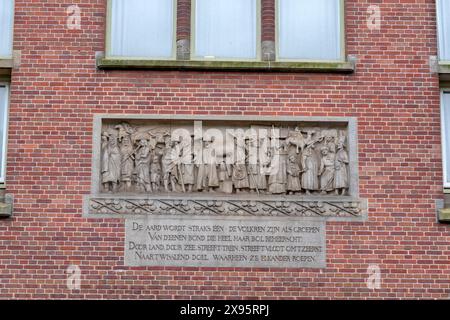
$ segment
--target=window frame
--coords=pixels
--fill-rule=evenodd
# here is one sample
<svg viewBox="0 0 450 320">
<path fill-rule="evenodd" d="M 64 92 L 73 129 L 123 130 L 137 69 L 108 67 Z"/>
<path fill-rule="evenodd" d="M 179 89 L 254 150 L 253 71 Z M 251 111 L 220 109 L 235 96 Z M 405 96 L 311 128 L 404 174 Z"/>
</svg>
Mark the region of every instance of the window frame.
<svg viewBox="0 0 450 320">
<path fill-rule="evenodd" d="M 170 57 L 144 56 L 120 56 L 110 55 L 111 51 L 112 22 L 112 0 L 107 0 L 107 15 L 106 19 L 105 48 L 105 57 L 109 59 L 126 60 L 166 60 L 170 61 L 172 60 L 176 60 L 177 56 L 177 14 L 178 0 L 172 0 L 173 6 L 173 20 L 172 18 L 173 28 L 172 51 Z"/>
<path fill-rule="evenodd" d="M 6 94 L 5 96 L 6 98 L 4 102 L 5 111 L 4 121 L 3 126 L 4 124 L 4 135 L 0 138 L 3 140 L 2 157 L 2 162 L 3 166 L 0 169 L 0 184 L 5 184 L 6 180 L 7 155 L 7 149 L 8 135 L 9 127 L 8 129 L 9 119 L 9 114 L 10 92 L 10 83 L 8 82 L 4 82 L 0 81 L 0 87 L 5 87 L 6 89 Z"/>
<path fill-rule="evenodd" d="M 346 61 L 346 33 L 345 35 L 346 27 L 346 21 L 345 17 L 346 15 L 345 4 L 345 0 L 340 0 L 340 7 L 339 5 L 340 13 L 340 47 L 341 45 L 340 51 L 341 57 L 337 60 L 330 60 L 308 59 L 280 59 L 280 52 L 279 47 L 280 39 L 279 37 L 280 33 L 279 14 L 279 10 L 280 0 L 275 0 L 275 42 L 276 62 L 302 62 L 325 63 L 340 63 Z"/>
<path fill-rule="evenodd" d="M 191 0 L 191 8 L 190 17 L 191 21 L 190 34 L 190 48 L 191 46 L 190 55 L 190 61 L 220 61 L 243 62 L 260 62 L 262 58 L 261 51 L 261 43 L 262 21 L 261 13 L 262 7 L 261 0 L 256 0 L 256 55 L 254 59 L 232 58 L 210 58 L 200 57 L 196 56 L 195 51 L 196 29 L 196 0 Z"/>
<path fill-rule="evenodd" d="M 1 56 L 0 54 L 0 60 L 7 60 L 12 59 L 13 55 L 13 51 L 14 51 L 13 47 L 14 43 L 14 38 L 15 12 L 15 0 L 12 0 L 12 6 L 11 29 L 11 41 L 10 45 L 11 51 L 9 56 Z M 1 85 L 1 80 L 0 83 Z"/>
<path fill-rule="evenodd" d="M 441 21 L 440 16 L 441 18 L 440 2 L 441 0 L 437 0 L 435 1 L 436 13 L 436 29 L 437 35 L 436 33 L 437 43 L 437 51 L 438 63 L 445 64 L 450 64 L 450 60 L 448 60 L 442 59 L 441 54 L 441 41 L 440 41 L 442 30 L 441 32 L 440 21 Z"/>
<path fill-rule="evenodd" d="M 443 170 L 443 184 L 444 188 L 449 189 L 450 187 L 450 181 L 448 181 L 449 177 L 447 175 L 447 169 L 450 164 L 446 161 L 450 161 L 450 159 L 447 159 L 447 146 L 446 142 L 450 137 L 446 137 L 446 131 L 447 125 L 445 122 L 444 112 L 446 107 L 444 102 L 444 97 L 446 94 L 450 94 L 450 87 L 441 89 L 440 99 L 441 129 L 442 160 Z M 448 105 L 447 108 L 450 108 Z"/>
</svg>

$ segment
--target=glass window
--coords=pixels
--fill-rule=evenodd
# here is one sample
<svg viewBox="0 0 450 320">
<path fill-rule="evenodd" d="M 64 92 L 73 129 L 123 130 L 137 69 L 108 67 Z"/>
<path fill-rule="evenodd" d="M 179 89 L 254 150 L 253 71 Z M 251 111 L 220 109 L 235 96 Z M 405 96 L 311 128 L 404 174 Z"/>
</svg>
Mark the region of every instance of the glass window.
<svg viewBox="0 0 450 320">
<path fill-rule="evenodd" d="M 12 36 L 13 24 L 14 0 L 0 0 L 0 57 L 12 57 Z"/>
<path fill-rule="evenodd" d="M 283 60 L 343 60 L 341 39 L 342 35 L 341 0 L 278 0 L 277 17 L 278 39 L 278 59 Z"/>
<path fill-rule="evenodd" d="M 450 1 L 446 0 L 437 0 L 437 12 L 438 32 L 439 50 L 439 54 L 440 60 L 450 60 Z"/>
<path fill-rule="evenodd" d="M 441 100 L 442 108 L 442 133 L 443 157 L 444 161 L 443 165 L 444 171 L 444 183 L 445 187 L 450 187 L 450 91 L 442 93 L 442 102 Z"/>
<path fill-rule="evenodd" d="M 5 178 L 6 148 L 7 124 L 8 102 L 8 86 L 0 83 L 0 182 L 5 182 Z"/>
<path fill-rule="evenodd" d="M 175 58 L 175 21 L 176 17 L 174 0 L 110 0 L 110 31 L 108 56 L 135 58 L 167 59 Z"/>
<path fill-rule="evenodd" d="M 195 4 L 194 13 L 195 17 L 193 37 L 195 40 L 193 54 L 194 58 L 203 59 L 228 59 L 255 60 L 258 56 L 258 44 L 259 0 L 195 0 Z"/>
</svg>

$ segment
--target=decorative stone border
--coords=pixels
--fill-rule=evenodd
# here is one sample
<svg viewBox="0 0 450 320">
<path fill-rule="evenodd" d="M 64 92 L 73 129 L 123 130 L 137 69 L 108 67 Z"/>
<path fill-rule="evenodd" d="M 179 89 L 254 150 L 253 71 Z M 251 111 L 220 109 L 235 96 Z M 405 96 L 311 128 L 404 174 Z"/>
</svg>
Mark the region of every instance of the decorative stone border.
<svg viewBox="0 0 450 320">
<path fill-rule="evenodd" d="M 335 197 L 308 198 L 288 197 L 281 197 L 275 200 L 269 197 L 251 197 L 243 199 L 235 199 L 224 197 L 193 197 L 184 197 L 171 195 L 164 197 L 159 196 L 146 197 L 90 196 L 86 198 L 87 214 L 95 216 L 113 215 L 123 217 L 135 215 L 193 216 L 224 216 L 255 217 L 259 216 L 270 217 L 326 217 L 362 218 L 366 210 L 367 205 L 363 200 L 348 198 L 344 199 Z"/>
</svg>

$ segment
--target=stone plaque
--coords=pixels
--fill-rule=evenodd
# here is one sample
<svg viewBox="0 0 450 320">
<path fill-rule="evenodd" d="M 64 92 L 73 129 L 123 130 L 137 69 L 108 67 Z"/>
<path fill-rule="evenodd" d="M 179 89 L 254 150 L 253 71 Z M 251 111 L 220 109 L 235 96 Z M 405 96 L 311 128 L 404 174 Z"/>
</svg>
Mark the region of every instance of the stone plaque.
<svg viewBox="0 0 450 320">
<path fill-rule="evenodd" d="M 92 216 L 178 216 L 253 217 L 290 217 L 361 218 L 367 210 L 366 200 L 359 198 L 356 129 L 356 118 L 324 118 L 278 117 L 274 118 L 218 117 L 213 118 L 184 116 L 167 118 L 155 116 L 99 116 L 95 118 L 94 129 L 92 191 L 85 201 L 85 212 Z"/>
<path fill-rule="evenodd" d="M 126 220 L 125 257 L 125 265 L 130 266 L 227 267 L 259 267 L 292 268 L 326 268 L 325 221 L 303 219 L 299 221 L 259 219 L 244 220 L 234 219 L 197 219 L 154 217 L 136 218 Z"/>
</svg>

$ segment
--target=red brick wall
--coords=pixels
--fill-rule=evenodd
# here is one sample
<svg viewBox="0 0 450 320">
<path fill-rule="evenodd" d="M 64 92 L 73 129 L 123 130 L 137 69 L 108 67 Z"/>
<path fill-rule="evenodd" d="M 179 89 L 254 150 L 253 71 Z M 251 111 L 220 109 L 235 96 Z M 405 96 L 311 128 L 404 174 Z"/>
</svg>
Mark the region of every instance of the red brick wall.
<svg viewBox="0 0 450 320">
<path fill-rule="evenodd" d="M 261 73 L 146 71 L 100 71 L 95 68 L 95 52 L 104 50 L 106 0 L 16 0 L 14 48 L 22 52 L 22 65 L 12 73 L 7 180 L 7 191 L 15 196 L 14 218 L 0 221 L 0 298 L 277 298 L 448 298 L 450 294 L 450 226 L 436 223 L 435 201 L 442 198 L 442 165 L 440 141 L 439 84 L 437 75 L 429 73 L 428 56 L 436 55 L 435 0 L 381 1 L 347 0 L 347 52 L 358 57 L 357 71 L 353 74 Z M 82 218 L 82 197 L 90 192 L 93 116 L 97 113 L 159 114 L 295 115 L 304 116 L 356 116 L 359 122 L 360 197 L 369 198 L 369 217 L 367 222 L 350 223 L 336 222 L 327 224 L 327 268 L 322 270 L 182 268 L 132 268 L 123 266 L 124 223 L 120 220 Z M 81 30 L 66 29 L 66 7 L 76 2 L 82 10 Z M 77 264 L 82 270 L 81 291 L 69 291 L 66 285 L 66 267 Z M 370 31 L 366 25 L 368 7 L 373 1 L 380 6 L 382 13 L 381 30 Z M 381 269 L 381 289 L 373 290 L 366 288 L 367 267 L 376 263 Z"/>
</svg>

